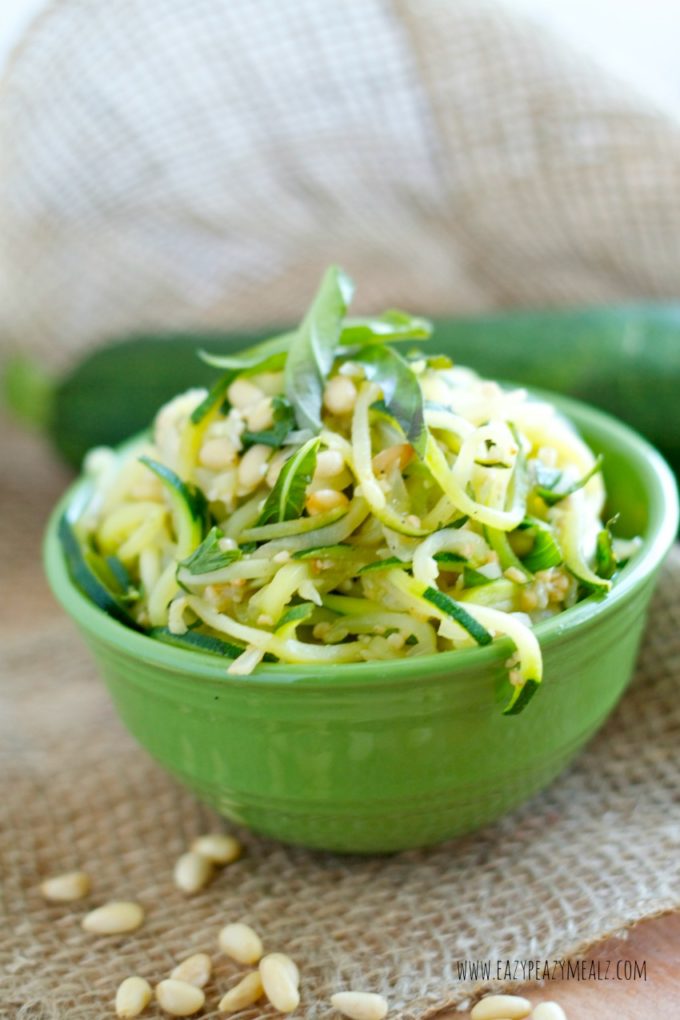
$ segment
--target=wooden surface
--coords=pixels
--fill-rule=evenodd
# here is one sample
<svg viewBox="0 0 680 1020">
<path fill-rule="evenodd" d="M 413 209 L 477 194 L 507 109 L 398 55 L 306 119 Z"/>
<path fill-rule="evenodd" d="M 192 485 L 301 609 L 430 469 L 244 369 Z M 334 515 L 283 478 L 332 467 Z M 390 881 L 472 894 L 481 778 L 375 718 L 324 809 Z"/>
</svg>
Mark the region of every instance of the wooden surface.
<svg viewBox="0 0 680 1020">
<path fill-rule="evenodd" d="M 637 961 L 640 965 L 645 962 L 647 980 L 591 980 L 583 982 L 575 980 L 551 980 L 542 987 L 535 985 L 518 986 L 517 994 L 525 995 L 534 1004 L 550 1000 L 558 1002 L 566 1012 L 568 1020 L 673 1020 L 680 1017 L 680 911 L 638 924 L 625 938 L 609 939 L 586 957 L 598 967 L 603 975 L 609 962 L 609 976 L 615 973 L 617 961 Z M 466 1014 L 447 1011 L 439 1014 L 437 1020 L 461 1020 Z"/>
</svg>

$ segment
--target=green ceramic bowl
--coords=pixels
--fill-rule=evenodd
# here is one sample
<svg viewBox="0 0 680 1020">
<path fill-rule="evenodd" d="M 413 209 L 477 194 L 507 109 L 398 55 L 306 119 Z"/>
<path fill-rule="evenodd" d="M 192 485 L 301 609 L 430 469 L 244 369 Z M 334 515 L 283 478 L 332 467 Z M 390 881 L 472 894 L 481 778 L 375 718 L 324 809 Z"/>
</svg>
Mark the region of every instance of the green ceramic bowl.
<svg viewBox="0 0 680 1020">
<path fill-rule="evenodd" d="M 77 624 L 94 653 L 121 718 L 133 735 L 163 766 L 222 814 L 263 834 L 312 847 L 351 852 L 391 851 L 430 844 L 476 829 L 512 809 L 552 781 L 605 720 L 630 679 L 658 569 L 679 526 L 675 482 L 665 462 L 643 439 L 622 424 L 584 405 L 558 397 L 550 397 L 576 424 L 595 451 L 604 453 L 609 505 L 620 512 L 620 533 L 643 536 L 643 546 L 603 601 L 592 597 L 537 628 L 545 662 L 545 681 L 525 711 L 515 718 L 500 714 L 510 692 L 504 664 L 510 653 L 510 643 L 407 660 L 326 667 L 270 665 L 247 678 L 229 677 L 220 659 L 159 643 L 114 621 L 83 596 L 71 583 L 56 535 L 60 515 L 82 497 L 85 481 L 76 482 L 55 510 L 46 533 L 46 571 L 57 598 Z"/>
</svg>

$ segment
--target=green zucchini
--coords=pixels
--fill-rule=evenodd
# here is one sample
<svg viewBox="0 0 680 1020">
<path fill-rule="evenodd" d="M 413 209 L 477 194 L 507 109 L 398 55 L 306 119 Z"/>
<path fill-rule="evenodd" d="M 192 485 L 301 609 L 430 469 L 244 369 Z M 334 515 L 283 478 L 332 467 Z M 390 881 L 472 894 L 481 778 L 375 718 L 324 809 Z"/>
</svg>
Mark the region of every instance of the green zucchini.
<svg viewBox="0 0 680 1020">
<path fill-rule="evenodd" d="M 518 312 L 441 320 L 435 324 L 432 342 L 437 350 L 489 377 L 513 380 L 524 385 L 544 387 L 583 399 L 623 419 L 653 441 L 680 475 L 680 416 L 668 415 L 668 407 L 674 407 L 680 382 L 680 303 L 650 304 L 583 309 Z M 236 351 L 272 336 L 273 330 L 248 333 L 211 332 L 140 334 L 96 348 L 60 380 L 49 380 L 41 366 L 18 357 L 6 365 L 3 377 L 4 401 L 21 418 L 44 428 L 61 454 L 74 466 L 79 466 L 86 451 L 95 445 L 114 445 L 148 426 L 158 407 L 189 386 L 212 386 L 215 370 L 197 357 L 199 348 L 218 355 Z"/>
<path fill-rule="evenodd" d="M 67 517 L 63 515 L 59 523 L 58 534 L 64 553 L 68 570 L 74 584 L 98 607 L 112 617 L 127 626 L 137 630 L 143 630 L 126 609 L 126 602 L 130 601 L 130 591 L 123 578 L 114 565 L 109 563 L 90 546 L 82 544 Z"/>
<path fill-rule="evenodd" d="M 520 560 L 512 548 L 507 533 L 495 528 L 484 526 L 484 535 L 489 545 L 497 554 L 500 567 L 504 571 L 515 567 L 524 577 L 526 582 L 531 581 L 533 576 L 525 561 Z"/>
<path fill-rule="evenodd" d="M 421 592 L 421 597 L 453 620 L 467 631 L 479 645 L 485 645 L 491 643 L 492 637 L 488 630 L 464 609 L 461 604 L 457 602 L 440 590 L 428 586 Z"/>
<path fill-rule="evenodd" d="M 180 560 L 186 560 L 201 544 L 208 521 L 208 510 L 206 501 L 201 490 L 191 483 L 185 483 L 168 467 L 144 455 L 139 460 L 156 475 L 164 485 L 168 494 L 177 544 L 177 555 Z"/>
<path fill-rule="evenodd" d="M 155 627 L 148 632 L 151 637 L 168 644 L 189 650 L 203 652 L 231 659 L 235 659 L 244 651 L 243 647 L 193 629 L 188 630 L 185 634 L 175 634 L 164 627 Z"/>
</svg>

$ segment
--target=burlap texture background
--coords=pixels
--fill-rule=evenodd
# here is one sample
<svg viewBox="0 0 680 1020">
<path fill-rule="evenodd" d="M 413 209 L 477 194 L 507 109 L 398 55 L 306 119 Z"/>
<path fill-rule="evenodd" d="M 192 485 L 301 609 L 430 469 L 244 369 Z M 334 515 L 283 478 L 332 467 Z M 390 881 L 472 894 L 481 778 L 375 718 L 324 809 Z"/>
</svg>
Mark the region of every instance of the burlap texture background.
<svg viewBox="0 0 680 1020">
<path fill-rule="evenodd" d="M 57 367 L 111 332 L 146 326 L 257 324 L 298 318 L 325 263 L 338 260 L 356 276 L 364 309 L 397 303 L 432 314 L 514 304 L 565 304 L 675 295 L 680 258 L 679 125 L 482 0 L 349 0 L 341 5 L 307 0 L 53 0 L 18 51 L 0 88 L 0 325 L 2 336 Z M 457 959 L 560 957 L 642 917 L 680 904 L 677 746 L 680 733 L 680 552 L 674 552 L 663 575 L 637 679 L 612 719 L 579 760 L 548 792 L 491 829 L 432 851 L 355 861 L 288 848 L 244 834 L 249 853 L 202 894 L 187 902 L 172 886 L 172 864 L 191 838 L 217 821 L 161 772 L 123 732 L 83 647 L 41 580 L 38 545 L 47 510 L 66 480 L 39 445 L 3 426 L 0 644 L 3 666 L 0 694 L 0 870 L 5 920 L 0 922 L 0 1017 L 22 1020 L 99 1020 L 110 1016 L 117 982 L 134 970 L 156 982 L 189 951 L 214 948 L 216 931 L 229 920 L 243 918 L 260 929 L 268 947 L 289 950 L 303 970 L 303 1017 L 329 1016 L 328 993 L 347 982 L 387 993 L 396 1018 L 420 1018 L 474 991 L 457 980 Z M 112 897 L 137 898 L 149 911 L 142 931 L 123 939 L 94 939 L 78 927 L 83 908 L 47 906 L 36 891 L 42 876 L 80 865 L 96 880 L 91 905 Z M 208 995 L 212 1006 L 238 970 L 222 961 Z"/>
<path fill-rule="evenodd" d="M 327 263 L 340 262 L 358 281 L 357 309 L 403 306 L 432 315 L 508 306 L 587 304 L 676 295 L 680 248 L 680 123 L 521 19 L 487 0 L 120 0 L 48 0 L 48 8 L 26 35 L 0 85 L 0 337 L 39 353 L 47 364 L 61 365 L 104 336 L 141 327 L 199 324 L 225 327 L 297 320 Z"/>
<path fill-rule="evenodd" d="M 301 1017 L 331 1017 L 328 995 L 347 983 L 386 993 L 393 1007 L 392 1018 L 421 1018 L 466 998 L 474 987 L 458 980 L 458 959 L 558 959 L 639 918 L 680 905 L 680 838 L 677 751 L 680 728 L 680 551 L 675 549 L 664 571 L 635 683 L 607 725 L 576 763 L 548 791 L 494 827 L 440 848 L 386 858 L 352 859 L 294 849 L 243 833 L 248 853 L 201 894 L 187 901 L 172 885 L 172 863 L 192 837 L 221 823 L 162 772 L 124 732 L 81 642 L 46 590 L 39 561 L 39 541 L 46 514 L 66 479 L 37 442 L 6 428 L 0 475 L 4 479 L 1 531 L 4 599 L 0 627 L 3 667 L 0 694 L 0 765 L 3 787 L 0 828 L 0 860 L 5 918 L 0 920 L 0 1017 L 21 1020 L 104 1020 L 112 1015 L 116 984 L 133 971 L 158 981 L 190 951 L 214 951 L 217 931 L 228 920 L 245 919 L 261 932 L 269 949 L 286 949 L 299 962 L 303 975 Z M 97 938 L 82 932 L 78 922 L 86 908 L 112 898 L 138 898 L 149 914 L 142 930 L 124 938 Z M 42 877 L 84 866 L 94 877 L 94 892 L 85 905 L 46 905 L 37 891 Z M 237 966 L 221 959 L 208 992 L 207 1017 L 238 972 Z M 246 1016 L 270 1016 L 261 1006 Z"/>
</svg>

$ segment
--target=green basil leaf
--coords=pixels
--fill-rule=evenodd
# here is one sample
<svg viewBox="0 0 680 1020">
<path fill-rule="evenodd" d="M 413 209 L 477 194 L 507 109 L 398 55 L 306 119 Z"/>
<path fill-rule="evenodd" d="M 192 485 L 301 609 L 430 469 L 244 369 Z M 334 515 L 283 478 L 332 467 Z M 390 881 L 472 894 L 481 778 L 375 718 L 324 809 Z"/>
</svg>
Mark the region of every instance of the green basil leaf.
<svg viewBox="0 0 680 1020">
<path fill-rule="evenodd" d="M 274 487 L 268 496 L 256 526 L 296 519 L 301 516 L 304 508 L 307 487 L 311 481 L 316 465 L 317 454 L 320 443 L 320 438 L 312 438 L 302 446 L 285 462 Z"/>
<path fill-rule="evenodd" d="M 343 319 L 353 292 L 353 283 L 338 267 L 332 266 L 325 273 L 318 291 L 295 337 L 290 345 L 285 367 L 284 380 L 285 393 L 295 412 L 298 426 L 317 432 L 321 429 L 321 414 L 324 384 L 331 370 L 340 337 Z"/>
<path fill-rule="evenodd" d="M 463 587 L 466 589 L 483 586 L 491 583 L 491 579 L 485 575 L 473 568 L 466 566 L 463 572 Z"/>
<path fill-rule="evenodd" d="M 177 567 L 184 567 L 193 575 L 198 575 L 221 569 L 241 558 L 242 554 L 240 549 L 221 550 L 219 542 L 224 536 L 219 528 L 213 527 L 201 543 L 191 555 L 179 563 Z"/>
<path fill-rule="evenodd" d="M 427 319 L 416 317 L 398 309 L 390 309 L 378 316 L 366 318 L 347 318 L 341 331 L 340 342 L 342 346 L 362 345 L 375 343 L 379 344 L 409 340 L 428 340 L 432 333 L 432 323 Z"/>
<path fill-rule="evenodd" d="M 262 444 L 276 448 L 280 448 L 290 433 L 295 427 L 296 422 L 294 411 L 290 403 L 285 397 L 279 395 L 272 397 L 274 424 L 268 429 L 257 432 L 245 431 L 241 437 L 242 442 L 246 448 L 255 444 Z"/>
<path fill-rule="evenodd" d="M 296 331 L 289 331 L 232 354 L 214 354 L 204 350 L 199 350 L 199 357 L 206 363 L 214 367 L 236 371 L 237 374 L 255 369 L 259 371 L 272 371 L 282 367 L 291 344 L 297 335 Z"/>
<path fill-rule="evenodd" d="M 386 410 L 398 423 L 420 458 L 424 457 L 427 435 L 424 420 L 422 392 L 417 378 L 405 360 L 395 351 L 388 347 L 369 346 L 352 358 L 364 367 L 366 377 L 381 387 Z"/>
<path fill-rule="evenodd" d="M 301 623 L 309 619 L 317 607 L 312 603 L 306 602 L 302 602 L 287 609 L 273 628 L 275 632 L 287 625 L 294 622 Z"/>
</svg>

